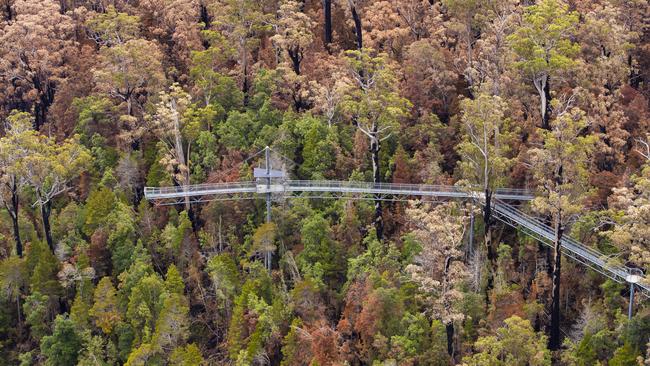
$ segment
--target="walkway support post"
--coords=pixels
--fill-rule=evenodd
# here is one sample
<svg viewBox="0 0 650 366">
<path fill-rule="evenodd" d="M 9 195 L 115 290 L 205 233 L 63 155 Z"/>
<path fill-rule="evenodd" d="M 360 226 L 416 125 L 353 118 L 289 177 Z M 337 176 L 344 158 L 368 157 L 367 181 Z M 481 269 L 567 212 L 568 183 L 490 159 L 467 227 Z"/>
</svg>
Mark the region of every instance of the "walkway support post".
<svg viewBox="0 0 650 366">
<path fill-rule="evenodd" d="M 630 274 L 627 275 L 626 280 L 630 285 L 630 295 L 628 311 L 628 319 L 631 319 L 633 315 L 635 285 L 642 279 L 639 273 L 643 274 L 641 270 L 634 268 L 630 268 Z"/>
</svg>

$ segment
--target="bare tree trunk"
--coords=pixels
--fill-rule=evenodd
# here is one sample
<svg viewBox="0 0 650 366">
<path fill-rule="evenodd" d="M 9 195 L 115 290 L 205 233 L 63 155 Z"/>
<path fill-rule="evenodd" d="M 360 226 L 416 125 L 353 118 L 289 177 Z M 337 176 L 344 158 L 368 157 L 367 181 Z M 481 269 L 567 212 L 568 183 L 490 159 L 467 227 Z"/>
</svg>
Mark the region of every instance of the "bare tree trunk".
<svg viewBox="0 0 650 366">
<path fill-rule="evenodd" d="M 544 90 L 544 95 L 545 101 L 544 106 L 545 108 L 543 116 L 543 121 L 542 128 L 549 130 L 550 128 L 550 124 L 551 106 L 550 83 L 550 76 L 547 75 Z"/>
<path fill-rule="evenodd" d="M 292 61 L 292 65 L 293 71 L 297 74 L 295 75 L 300 75 L 300 64 L 302 60 L 302 56 L 299 48 L 297 47 L 293 47 L 295 48 L 291 48 L 287 51 L 289 56 Z"/>
<path fill-rule="evenodd" d="M 378 128 L 376 122 L 372 129 L 372 134 L 370 146 L 370 151 L 372 156 L 373 178 L 373 183 L 376 184 L 381 183 L 380 160 L 379 154 L 380 150 L 380 142 L 378 136 Z M 383 222 L 383 214 L 382 203 L 378 196 L 375 196 L 375 219 L 374 223 L 378 240 L 382 241 L 384 227 Z"/>
<path fill-rule="evenodd" d="M 552 350 L 557 350 L 560 346 L 560 295 L 561 273 L 561 241 L 563 233 L 561 210 L 555 221 L 554 258 L 554 262 L 552 282 L 552 296 L 551 319 L 551 325 L 549 341 L 549 348 Z"/>
<path fill-rule="evenodd" d="M 47 112 L 54 100 L 54 87 L 53 83 L 47 80 L 43 83 L 38 79 L 34 80 L 34 85 L 38 92 L 38 97 L 34 106 L 34 122 L 33 126 L 34 130 L 38 131 L 42 125 L 46 123 Z"/>
<path fill-rule="evenodd" d="M 496 265 L 496 258 L 492 240 L 492 230 L 493 226 L 492 213 L 492 191 L 487 187 L 484 192 L 485 194 L 485 204 L 483 208 L 484 234 L 484 239 L 488 261 L 487 282 L 485 292 L 485 302 L 487 306 L 490 303 L 489 294 L 494 285 L 494 273 Z"/>
<path fill-rule="evenodd" d="M 544 75 L 543 76 L 533 79 L 535 87 L 538 92 L 540 101 L 541 128 L 548 130 L 550 129 L 550 122 L 549 124 L 551 110 L 550 101 L 551 101 L 550 92 L 550 75 Z"/>
<path fill-rule="evenodd" d="M 359 16 L 356 10 L 356 6 L 351 6 L 351 11 L 353 19 L 355 26 L 355 30 L 357 45 L 357 49 L 360 50 L 363 48 L 362 24 Z"/>
<path fill-rule="evenodd" d="M 23 254 L 23 248 L 21 239 L 20 235 L 19 224 L 19 198 L 17 190 L 17 185 L 15 182 L 15 177 L 13 177 L 12 190 L 11 204 L 12 206 L 10 211 L 9 209 L 9 213 L 11 217 L 13 226 L 13 231 L 16 247 L 16 251 L 18 256 L 22 258 Z"/>
<path fill-rule="evenodd" d="M 242 91 L 244 95 L 244 106 L 248 105 L 249 97 L 248 93 L 249 91 L 248 74 L 247 76 L 248 70 L 248 57 L 246 49 L 244 44 L 240 44 L 241 51 L 242 53 L 241 57 L 242 61 L 242 74 L 243 79 L 242 84 Z"/>
<path fill-rule="evenodd" d="M 454 336 L 454 327 L 453 322 L 450 321 L 449 323 L 445 325 L 447 338 L 447 349 L 448 353 L 452 358 L 454 354 L 454 346 L 453 342 Z"/>
<path fill-rule="evenodd" d="M 324 43 L 327 49 L 332 40 L 332 30 L 331 7 L 331 0 L 323 0 L 324 20 Z"/>
<path fill-rule="evenodd" d="M 11 191 L 11 203 L 9 204 L 5 202 L 4 204 L 7 211 L 12 221 L 13 233 L 14 238 L 16 247 L 16 252 L 19 257 L 22 257 L 23 253 L 23 248 L 19 228 L 19 220 L 18 222 L 19 214 L 19 202 L 18 189 L 15 176 L 11 178 L 10 183 L 5 183 Z"/>
<path fill-rule="evenodd" d="M 48 199 L 48 201 L 40 205 L 41 212 L 42 216 L 43 225 L 43 229 L 48 246 L 52 252 L 54 252 L 53 237 L 52 239 L 51 230 L 49 219 L 51 212 L 51 203 Z"/>
</svg>

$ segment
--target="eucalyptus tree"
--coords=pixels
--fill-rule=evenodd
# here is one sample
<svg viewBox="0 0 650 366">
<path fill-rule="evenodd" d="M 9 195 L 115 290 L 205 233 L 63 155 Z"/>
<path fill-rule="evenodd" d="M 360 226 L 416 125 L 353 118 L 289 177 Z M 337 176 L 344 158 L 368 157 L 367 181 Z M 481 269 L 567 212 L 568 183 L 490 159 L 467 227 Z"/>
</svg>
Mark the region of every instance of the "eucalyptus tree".
<svg viewBox="0 0 650 366">
<path fill-rule="evenodd" d="M 557 117 L 550 122 L 549 130 L 539 129 L 543 140 L 542 146 L 530 150 L 531 166 L 534 177 L 538 183 L 539 191 L 539 196 L 533 200 L 533 208 L 538 212 L 551 217 L 554 235 L 553 243 L 554 249 L 554 259 L 552 275 L 552 292 L 551 325 L 549 341 L 549 347 L 554 350 L 558 349 L 560 345 L 560 286 L 561 264 L 561 242 L 567 225 L 573 217 L 581 212 L 584 207 L 583 203 L 589 187 L 589 158 L 597 140 L 594 135 L 583 136 L 583 131 L 587 127 L 588 122 L 584 112 L 578 108 L 574 108 L 560 112 Z"/>
<path fill-rule="evenodd" d="M 492 231 L 494 220 L 492 216 L 493 202 L 493 195 L 496 188 L 504 185 L 507 181 L 508 173 L 514 161 L 511 155 L 512 130 L 510 122 L 506 117 L 507 104 L 499 97 L 481 93 L 473 99 L 464 99 L 461 103 L 461 127 L 462 139 L 456 149 L 461 157 L 459 168 L 465 184 L 481 187 L 484 195 L 483 217 L 484 225 L 484 241 L 492 272 L 495 268 L 496 251 L 492 242 L 493 238 Z M 491 272 L 488 278 L 488 291 L 492 284 L 492 277 Z"/>
<path fill-rule="evenodd" d="M 569 6 L 561 0 L 542 0 L 538 4 L 527 7 L 523 16 L 523 23 L 508 39 L 519 60 L 514 65 L 522 72 L 525 77 L 530 79 L 539 95 L 540 103 L 541 127 L 545 129 L 550 129 L 551 97 L 550 79 L 575 65 L 575 58 L 580 49 L 579 45 L 572 41 L 572 36 L 576 32 L 579 18 L 576 12 L 569 11 Z"/>
<path fill-rule="evenodd" d="M 365 49 L 345 52 L 350 76 L 347 92 L 341 105 L 343 110 L 351 120 L 354 126 L 368 138 L 372 164 L 372 171 L 373 183 L 381 182 L 380 152 L 381 142 L 392 136 L 399 126 L 399 120 L 408 114 L 411 104 L 408 100 L 400 96 L 396 74 L 385 54 L 375 55 L 373 50 Z M 381 200 L 375 200 L 375 225 L 378 238 L 383 236 L 383 218 Z"/>
</svg>

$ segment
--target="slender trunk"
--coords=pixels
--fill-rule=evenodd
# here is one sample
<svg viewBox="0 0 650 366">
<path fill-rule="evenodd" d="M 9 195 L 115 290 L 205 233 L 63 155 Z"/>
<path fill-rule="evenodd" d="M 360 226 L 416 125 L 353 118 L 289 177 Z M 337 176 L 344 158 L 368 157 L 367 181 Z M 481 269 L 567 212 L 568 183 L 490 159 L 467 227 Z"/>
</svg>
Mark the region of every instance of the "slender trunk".
<svg viewBox="0 0 650 366">
<path fill-rule="evenodd" d="M 550 76 L 547 75 L 544 90 L 544 95 L 545 101 L 544 106 L 545 108 L 543 116 L 543 123 L 542 128 L 549 130 L 550 128 L 550 123 L 551 107 L 550 84 Z"/>
<path fill-rule="evenodd" d="M 299 47 L 296 47 L 292 48 L 287 51 L 289 56 L 292 61 L 292 68 L 296 75 L 300 75 L 300 64 L 302 59 L 301 54 Z"/>
<path fill-rule="evenodd" d="M 51 203 L 52 202 L 48 201 L 40 205 L 42 217 L 44 234 L 48 245 L 51 251 L 54 252 L 54 248 L 49 219 L 51 212 Z"/>
<path fill-rule="evenodd" d="M 132 116 L 133 116 L 133 112 L 131 96 L 129 94 L 126 98 L 127 106 L 127 115 Z"/>
<path fill-rule="evenodd" d="M 561 257 L 561 241 L 563 233 L 562 220 L 561 212 L 559 212 L 555 222 L 554 256 L 554 262 L 552 282 L 552 297 L 551 320 L 551 325 L 549 341 L 549 348 L 552 350 L 557 350 L 560 346 L 560 303 Z"/>
<path fill-rule="evenodd" d="M 467 259 L 467 260 L 471 260 L 473 254 L 474 238 L 474 223 L 475 219 L 474 214 L 474 210 L 473 205 L 470 210 L 470 226 L 468 242 Z"/>
<path fill-rule="evenodd" d="M 21 312 L 20 299 L 20 295 L 16 297 L 17 315 L 18 335 L 22 334 L 22 321 Z"/>
<path fill-rule="evenodd" d="M 465 74 L 468 85 L 468 96 L 470 99 L 474 99 L 473 90 L 473 86 L 474 82 L 472 77 L 473 57 L 473 38 L 471 24 L 471 17 L 467 22 L 466 26 L 467 46 L 467 66 L 469 70 Z"/>
<path fill-rule="evenodd" d="M 13 232 L 16 248 L 16 252 L 18 256 L 22 258 L 23 254 L 23 248 L 21 239 L 20 235 L 19 224 L 19 201 L 18 188 L 16 182 L 16 178 L 12 176 L 11 181 L 11 206 L 6 205 L 7 210 L 12 221 Z"/>
<path fill-rule="evenodd" d="M 551 108 L 550 103 L 550 77 L 547 75 L 542 75 L 533 79 L 535 87 L 538 93 L 540 102 L 541 128 L 549 130 L 550 126 L 549 124 Z"/>
<path fill-rule="evenodd" d="M 37 78 L 34 82 L 34 86 L 38 91 L 38 97 L 34 106 L 34 122 L 33 126 L 36 131 L 40 130 L 40 127 L 46 124 L 47 112 L 54 100 L 54 86 L 52 82 L 46 80 L 43 84 Z"/>
<path fill-rule="evenodd" d="M 327 49 L 332 40 L 332 27 L 331 10 L 331 6 L 332 0 L 323 0 L 324 20 L 324 42 Z"/>
<path fill-rule="evenodd" d="M 446 326 L 447 344 L 447 349 L 448 353 L 452 358 L 454 354 L 454 346 L 453 342 L 454 336 L 454 327 L 453 322 L 449 322 Z"/>
<path fill-rule="evenodd" d="M 248 95 L 249 90 L 248 77 L 247 72 L 248 74 L 248 61 L 247 52 L 244 46 L 245 45 L 240 45 L 242 54 L 242 74 L 243 79 L 242 86 L 242 91 L 244 95 L 244 106 L 248 105 L 249 96 Z"/>
<path fill-rule="evenodd" d="M 380 159 L 379 155 L 380 147 L 380 142 L 378 136 L 378 128 L 377 124 L 374 124 L 372 130 L 372 135 L 370 147 L 372 158 L 373 178 L 373 182 L 375 185 L 381 182 L 380 167 Z M 377 238 L 381 241 L 383 236 L 383 215 L 382 204 L 379 196 L 377 194 L 375 201 L 375 225 Z"/>
<path fill-rule="evenodd" d="M 492 192 L 489 188 L 485 188 L 485 204 L 483 208 L 484 234 L 484 239 L 488 262 L 487 282 L 485 291 L 486 301 L 486 305 L 489 305 L 489 294 L 493 287 L 494 277 L 494 272 L 496 265 L 496 259 L 492 242 Z"/>
<path fill-rule="evenodd" d="M 12 217 L 13 231 L 16 247 L 16 252 L 19 257 L 22 258 L 23 254 L 23 248 L 21 239 L 20 234 L 18 218 L 17 214 L 19 213 L 17 211 L 18 209 L 16 205 L 15 214 L 17 216 L 11 215 L 10 216 Z"/>
<path fill-rule="evenodd" d="M 356 6 L 352 6 L 351 11 L 353 19 L 355 26 L 355 30 L 357 45 L 357 49 L 360 50 L 363 48 L 363 42 L 362 29 L 361 20 L 356 10 Z"/>
</svg>

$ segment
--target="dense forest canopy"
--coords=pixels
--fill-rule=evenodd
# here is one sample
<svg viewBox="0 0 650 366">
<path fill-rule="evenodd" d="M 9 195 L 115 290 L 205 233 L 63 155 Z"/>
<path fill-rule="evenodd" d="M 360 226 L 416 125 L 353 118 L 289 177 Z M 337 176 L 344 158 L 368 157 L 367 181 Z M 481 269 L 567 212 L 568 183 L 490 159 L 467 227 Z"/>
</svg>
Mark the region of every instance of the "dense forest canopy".
<svg viewBox="0 0 650 366">
<path fill-rule="evenodd" d="M 638 293 L 631 304 L 629 283 L 618 283 L 562 255 L 561 241 L 571 237 L 598 252 L 605 262 L 650 274 L 650 4 L 645 0 L 0 0 L 0 365 L 469 365 L 650 365 L 650 301 Z M 188 198 L 168 207 L 145 200 L 143 188 L 253 180 L 254 154 L 267 146 L 282 157 L 290 179 L 454 185 L 480 193 L 480 199 L 397 201 L 300 198 L 274 200 L 268 222 L 264 200 L 193 202 Z M 536 196 L 517 207 L 548 226 L 554 240 L 547 246 L 495 219 L 496 191 L 504 187 L 524 188 Z"/>
</svg>

